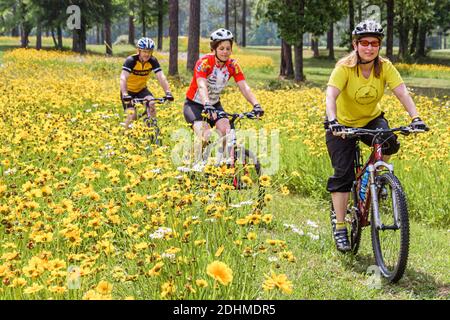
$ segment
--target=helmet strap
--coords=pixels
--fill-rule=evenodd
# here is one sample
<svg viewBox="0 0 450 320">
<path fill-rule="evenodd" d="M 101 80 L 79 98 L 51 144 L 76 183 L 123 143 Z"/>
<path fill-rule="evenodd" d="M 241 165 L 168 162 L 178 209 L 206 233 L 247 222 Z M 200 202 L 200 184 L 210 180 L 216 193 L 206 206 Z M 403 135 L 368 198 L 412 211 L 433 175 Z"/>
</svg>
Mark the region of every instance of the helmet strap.
<svg viewBox="0 0 450 320">
<path fill-rule="evenodd" d="M 225 63 L 229 60 L 226 60 L 224 61 L 219 58 L 217 54 L 217 50 L 215 53 L 215 55 L 216 59 L 220 62 L 223 63 Z"/>
<path fill-rule="evenodd" d="M 373 59 L 369 61 L 362 61 L 361 57 L 360 57 L 358 52 L 357 51 L 358 60 L 358 64 L 368 64 L 374 61 L 378 58 L 378 55 Z"/>
</svg>

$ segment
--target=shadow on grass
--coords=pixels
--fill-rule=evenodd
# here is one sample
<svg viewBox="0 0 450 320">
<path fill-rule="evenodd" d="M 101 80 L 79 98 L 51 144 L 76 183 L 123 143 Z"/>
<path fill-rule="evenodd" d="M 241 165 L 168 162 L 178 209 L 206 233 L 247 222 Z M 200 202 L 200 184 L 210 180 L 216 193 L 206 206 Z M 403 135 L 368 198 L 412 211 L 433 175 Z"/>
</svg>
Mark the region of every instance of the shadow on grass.
<svg viewBox="0 0 450 320">
<path fill-rule="evenodd" d="M 397 294 L 403 292 L 407 292 L 414 295 L 412 298 L 428 299 L 450 299 L 450 285 L 437 281 L 432 275 L 419 271 L 415 270 L 412 266 L 408 266 L 405 273 L 398 283 L 393 284 L 383 280 L 381 290 L 388 294 Z M 375 265 L 374 257 L 370 255 L 359 254 L 355 256 L 351 255 L 346 255 L 342 261 L 347 268 L 356 272 L 369 276 L 368 269 L 371 266 Z"/>
</svg>

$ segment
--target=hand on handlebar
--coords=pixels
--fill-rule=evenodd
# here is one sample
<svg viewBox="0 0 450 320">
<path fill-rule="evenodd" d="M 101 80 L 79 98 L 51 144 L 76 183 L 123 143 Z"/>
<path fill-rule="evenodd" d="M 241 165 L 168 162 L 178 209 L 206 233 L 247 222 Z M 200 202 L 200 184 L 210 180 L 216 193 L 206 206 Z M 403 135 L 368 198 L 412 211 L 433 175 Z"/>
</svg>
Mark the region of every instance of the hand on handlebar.
<svg viewBox="0 0 450 320">
<path fill-rule="evenodd" d="M 417 117 L 413 119 L 410 125 L 409 125 L 412 130 L 418 130 L 429 131 L 429 129 L 427 125 L 425 123 L 420 117 Z"/>
<path fill-rule="evenodd" d="M 345 126 L 341 124 L 335 119 L 333 120 L 328 122 L 328 126 L 331 131 L 333 135 L 341 135 L 343 134 L 345 130 Z"/>
<path fill-rule="evenodd" d="M 130 104 L 132 101 L 132 97 L 129 95 L 124 95 L 123 94 L 122 99 L 125 104 Z"/>
</svg>

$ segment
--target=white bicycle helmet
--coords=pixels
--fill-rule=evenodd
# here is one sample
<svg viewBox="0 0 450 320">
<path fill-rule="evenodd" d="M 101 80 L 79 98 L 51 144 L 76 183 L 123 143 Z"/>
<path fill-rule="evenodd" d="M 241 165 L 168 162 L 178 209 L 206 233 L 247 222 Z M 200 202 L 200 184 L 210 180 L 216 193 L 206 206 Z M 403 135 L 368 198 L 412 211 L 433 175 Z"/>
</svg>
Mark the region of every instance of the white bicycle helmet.
<svg viewBox="0 0 450 320">
<path fill-rule="evenodd" d="M 143 37 L 139 39 L 137 43 L 137 48 L 144 50 L 152 50 L 155 48 L 155 44 L 153 40 L 151 38 L 145 37 Z"/>
<path fill-rule="evenodd" d="M 360 22 L 355 28 L 352 33 L 353 38 L 359 39 L 360 38 L 364 36 L 372 36 L 377 37 L 381 39 L 384 37 L 384 33 L 383 29 L 379 23 L 373 20 L 367 20 Z"/>
<path fill-rule="evenodd" d="M 229 40 L 233 41 L 234 38 L 232 32 L 223 28 L 220 28 L 213 32 L 210 37 L 211 41 L 220 41 Z"/>
</svg>

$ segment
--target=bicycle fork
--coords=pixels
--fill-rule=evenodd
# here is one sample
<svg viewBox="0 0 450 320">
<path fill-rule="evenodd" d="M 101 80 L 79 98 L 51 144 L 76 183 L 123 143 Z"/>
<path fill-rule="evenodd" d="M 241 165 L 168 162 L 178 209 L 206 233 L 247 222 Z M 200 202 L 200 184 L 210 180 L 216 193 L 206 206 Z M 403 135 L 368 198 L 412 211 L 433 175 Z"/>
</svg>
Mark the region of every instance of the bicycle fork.
<svg viewBox="0 0 450 320">
<path fill-rule="evenodd" d="M 395 230 L 399 229 L 398 221 L 399 221 L 398 213 L 396 209 L 397 208 L 396 203 L 396 197 L 394 196 L 392 197 L 393 205 L 394 224 L 391 226 L 383 224 L 380 217 L 378 195 L 377 188 L 377 182 L 375 178 L 375 171 L 379 166 L 383 166 L 387 168 L 393 174 L 393 166 L 382 161 L 378 161 L 375 165 L 371 164 L 368 167 L 370 175 L 370 189 L 372 204 L 373 215 L 373 219 L 372 223 L 375 223 L 375 227 L 379 230 Z"/>
</svg>

